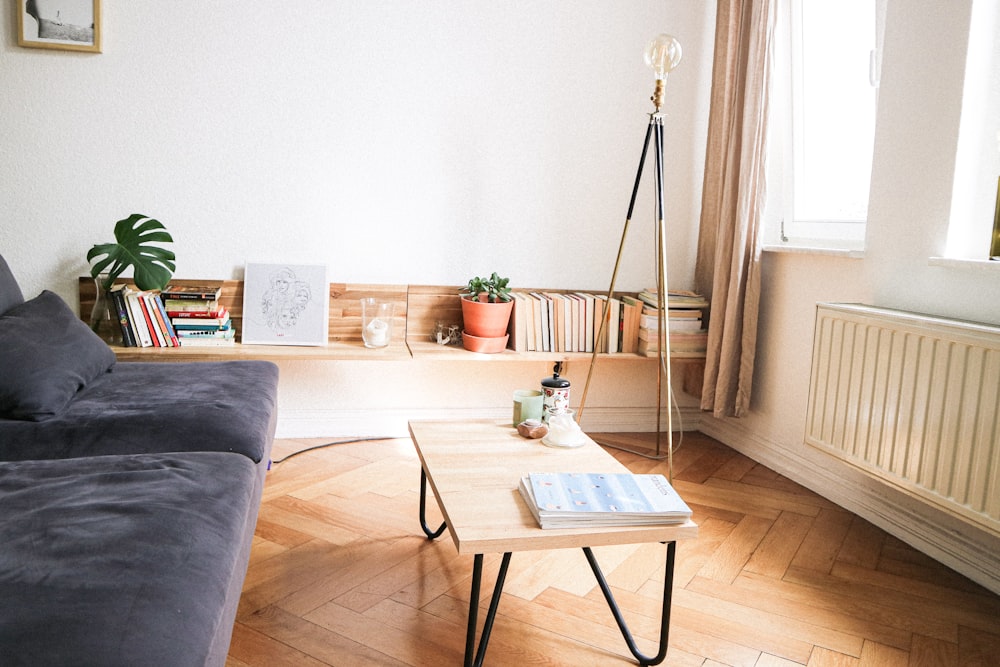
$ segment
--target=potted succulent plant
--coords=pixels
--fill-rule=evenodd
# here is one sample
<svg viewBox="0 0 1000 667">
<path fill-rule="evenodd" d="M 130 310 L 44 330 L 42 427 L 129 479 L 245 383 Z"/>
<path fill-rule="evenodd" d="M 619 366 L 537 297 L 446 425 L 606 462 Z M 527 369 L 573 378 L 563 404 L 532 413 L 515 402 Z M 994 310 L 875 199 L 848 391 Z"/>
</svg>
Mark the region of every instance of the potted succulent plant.
<svg viewBox="0 0 1000 667">
<path fill-rule="evenodd" d="M 508 336 L 507 329 L 513 306 L 513 299 L 509 285 L 509 278 L 502 278 L 494 271 L 489 278 L 475 277 L 469 280 L 466 286 L 460 290 L 464 326 L 463 335 L 463 347 L 472 351 L 492 353 L 499 352 L 506 348 Z"/>
<path fill-rule="evenodd" d="M 94 308 L 91 314 L 90 324 L 92 329 L 107 339 L 107 334 L 114 335 L 116 327 L 112 327 L 110 332 L 102 331 L 109 319 L 116 320 L 109 311 L 108 292 L 125 269 L 133 267 L 132 282 L 141 290 L 159 290 L 165 287 L 171 278 L 175 267 L 175 255 L 172 251 L 153 244 L 171 243 L 173 239 L 160 221 L 136 213 L 116 223 L 114 228 L 115 242 L 95 245 L 89 250 L 86 257 L 91 264 L 90 274 L 95 281 L 96 294 Z"/>
</svg>

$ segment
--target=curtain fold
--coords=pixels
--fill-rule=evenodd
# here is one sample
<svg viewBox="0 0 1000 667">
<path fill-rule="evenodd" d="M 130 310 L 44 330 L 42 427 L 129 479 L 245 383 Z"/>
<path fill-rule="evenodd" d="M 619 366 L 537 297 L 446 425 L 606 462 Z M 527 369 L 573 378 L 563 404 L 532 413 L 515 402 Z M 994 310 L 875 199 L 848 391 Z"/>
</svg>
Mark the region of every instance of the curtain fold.
<svg viewBox="0 0 1000 667">
<path fill-rule="evenodd" d="M 697 288 L 710 299 L 708 345 L 701 408 L 717 417 L 742 416 L 749 410 L 756 343 L 760 290 L 760 225 L 764 206 L 769 83 L 771 74 L 776 0 L 718 0 L 715 48 L 705 170 L 695 279 Z"/>
</svg>

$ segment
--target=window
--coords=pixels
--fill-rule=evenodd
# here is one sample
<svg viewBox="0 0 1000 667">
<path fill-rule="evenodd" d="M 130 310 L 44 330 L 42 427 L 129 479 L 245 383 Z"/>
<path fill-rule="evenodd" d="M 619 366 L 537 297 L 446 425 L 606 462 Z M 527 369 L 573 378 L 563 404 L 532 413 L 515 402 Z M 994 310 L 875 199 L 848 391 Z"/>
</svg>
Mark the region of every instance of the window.
<svg viewBox="0 0 1000 667">
<path fill-rule="evenodd" d="M 880 62 L 881 27 L 885 0 L 782 0 L 778 21 L 769 156 L 771 160 L 769 209 L 765 214 L 769 222 L 767 243 L 829 247 L 862 248 L 868 207 Z"/>
</svg>

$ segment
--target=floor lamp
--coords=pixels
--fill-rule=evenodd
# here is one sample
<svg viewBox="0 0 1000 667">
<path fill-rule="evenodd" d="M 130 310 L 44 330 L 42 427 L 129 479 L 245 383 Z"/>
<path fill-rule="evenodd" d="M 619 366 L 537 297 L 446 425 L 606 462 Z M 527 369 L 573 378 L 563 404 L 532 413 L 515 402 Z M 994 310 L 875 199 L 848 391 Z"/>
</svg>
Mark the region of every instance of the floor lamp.
<svg viewBox="0 0 1000 667">
<path fill-rule="evenodd" d="M 663 104 L 665 79 L 681 60 L 681 46 L 672 35 L 660 34 L 650 42 L 645 51 L 645 61 L 655 72 L 655 88 L 651 100 L 656 108 L 650 115 L 638 168 L 633 188 L 601 322 L 598 339 L 602 339 L 609 325 L 610 302 L 613 297 L 623 252 L 649 147 L 652 139 L 655 161 L 655 233 L 656 259 L 655 263 L 657 298 L 656 310 L 658 325 L 657 417 L 656 458 L 663 458 L 661 451 L 661 417 L 665 411 L 668 442 L 672 437 L 672 421 L 670 355 L 668 320 L 667 260 L 663 186 L 664 179 L 663 156 L 663 114 L 660 110 Z M 582 421 L 587 396 L 597 358 L 597 345 L 595 344 L 578 412 Z M 673 445 L 667 447 L 668 467 L 672 483 L 672 457 Z"/>
</svg>

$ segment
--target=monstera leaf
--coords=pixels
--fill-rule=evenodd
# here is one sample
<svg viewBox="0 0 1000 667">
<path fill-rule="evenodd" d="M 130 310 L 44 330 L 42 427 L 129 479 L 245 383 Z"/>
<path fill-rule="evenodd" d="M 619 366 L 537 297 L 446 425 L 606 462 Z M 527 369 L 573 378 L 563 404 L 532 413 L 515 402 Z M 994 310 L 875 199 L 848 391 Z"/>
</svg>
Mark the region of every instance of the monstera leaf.
<svg viewBox="0 0 1000 667">
<path fill-rule="evenodd" d="M 139 290 L 159 290 L 167 285 L 175 268 L 175 253 L 153 243 L 169 243 L 174 241 L 161 222 L 144 215 L 136 213 L 116 223 L 114 230 L 116 242 L 95 245 L 87 252 L 87 259 L 91 263 L 91 276 L 95 278 L 106 275 L 102 285 L 103 290 L 109 290 L 120 274 L 129 266 L 133 267 L 133 281 Z"/>
</svg>

